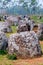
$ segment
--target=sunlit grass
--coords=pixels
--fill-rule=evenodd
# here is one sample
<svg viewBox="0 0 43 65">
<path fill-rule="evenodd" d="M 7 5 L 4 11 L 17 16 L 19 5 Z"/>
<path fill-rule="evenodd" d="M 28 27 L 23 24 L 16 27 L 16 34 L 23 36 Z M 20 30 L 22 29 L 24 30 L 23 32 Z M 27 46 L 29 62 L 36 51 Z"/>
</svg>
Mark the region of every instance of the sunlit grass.
<svg viewBox="0 0 43 65">
<path fill-rule="evenodd" d="M 18 32 L 17 31 L 17 26 L 11 26 L 13 34 L 14 33 Z"/>
<path fill-rule="evenodd" d="M 7 37 L 8 37 L 12 34 L 17 32 L 17 26 L 11 26 L 12 32 L 10 33 L 6 33 Z"/>
<path fill-rule="evenodd" d="M 43 23 L 43 16 L 40 20 L 38 17 L 39 16 L 30 16 L 33 21 L 34 19 L 35 23 Z"/>
<path fill-rule="evenodd" d="M 0 55 L 0 65 L 12 65 L 12 63 L 13 61 L 7 59 L 6 56 L 7 55 Z"/>
</svg>

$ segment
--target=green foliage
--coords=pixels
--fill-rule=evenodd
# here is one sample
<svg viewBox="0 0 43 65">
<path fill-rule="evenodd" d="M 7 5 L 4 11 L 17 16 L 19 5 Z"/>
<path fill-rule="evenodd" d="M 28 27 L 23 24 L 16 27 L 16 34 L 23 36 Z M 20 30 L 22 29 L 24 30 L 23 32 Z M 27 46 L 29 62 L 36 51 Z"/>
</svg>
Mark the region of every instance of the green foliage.
<svg viewBox="0 0 43 65">
<path fill-rule="evenodd" d="M 31 7 L 32 7 L 32 11 L 30 11 L 34 14 L 35 14 L 37 10 L 37 6 L 38 4 L 36 0 L 31 0 L 30 8 Z"/>
<path fill-rule="evenodd" d="M 26 9 L 28 9 L 28 2 L 25 2 L 25 0 L 19 0 L 19 3 L 23 3 L 22 7 Z"/>
<path fill-rule="evenodd" d="M 0 50 L 0 55 L 4 55 L 8 53 L 7 52 L 6 50 Z"/>
<path fill-rule="evenodd" d="M 34 5 L 36 1 L 37 0 L 31 0 L 31 5 Z"/>
<path fill-rule="evenodd" d="M 11 54 L 13 55 L 8 54 L 7 57 L 8 59 L 12 60 L 16 60 L 17 59 L 16 54 Z"/>
<path fill-rule="evenodd" d="M 24 2 L 24 0 L 19 0 L 19 4 L 20 3 Z"/>
</svg>

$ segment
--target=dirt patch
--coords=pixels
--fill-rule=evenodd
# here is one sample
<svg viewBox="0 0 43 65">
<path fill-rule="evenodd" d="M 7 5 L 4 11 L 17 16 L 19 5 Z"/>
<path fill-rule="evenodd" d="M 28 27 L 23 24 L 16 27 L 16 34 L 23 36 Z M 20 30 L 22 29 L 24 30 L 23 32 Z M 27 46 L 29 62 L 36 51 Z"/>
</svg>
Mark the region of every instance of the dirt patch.
<svg viewBox="0 0 43 65">
<path fill-rule="evenodd" d="M 43 65 L 43 57 L 40 57 L 40 58 L 28 59 L 20 59 L 16 61 L 13 61 L 13 64 L 16 65 Z"/>
<path fill-rule="evenodd" d="M 40 41 L 40 44 L 43 44 L 43 41 Z"/>
</svg>

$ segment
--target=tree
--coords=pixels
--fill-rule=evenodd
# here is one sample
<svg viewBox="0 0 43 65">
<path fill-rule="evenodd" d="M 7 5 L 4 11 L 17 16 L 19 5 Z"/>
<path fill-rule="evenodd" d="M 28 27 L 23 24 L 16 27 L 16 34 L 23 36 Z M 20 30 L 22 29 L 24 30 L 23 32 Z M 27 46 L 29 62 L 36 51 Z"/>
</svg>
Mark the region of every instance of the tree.
<svg viewBox="0 0 43 65">
<path fill-rule="evenodd" d="M 24 3 L 24 0 L 19 0 L 19 3 Z"/>
<path fill-rule="evenodd" d="M 30 6 L 32 9 L 32 13 L 35 14 L 36 12 L 37 6 L 38 4 L 36 0 L 31 0 L 31 2 Z"/>
<path fill-rule="evenodd" d="M 19 0 L 19 3 L 23 5 L 22 6 L 27 12 L 28 13 L 29 13 L 29 9 L 28 4 L 30 1 L 30 0 L 27 1 L 23 0 Z"/>
</svg>

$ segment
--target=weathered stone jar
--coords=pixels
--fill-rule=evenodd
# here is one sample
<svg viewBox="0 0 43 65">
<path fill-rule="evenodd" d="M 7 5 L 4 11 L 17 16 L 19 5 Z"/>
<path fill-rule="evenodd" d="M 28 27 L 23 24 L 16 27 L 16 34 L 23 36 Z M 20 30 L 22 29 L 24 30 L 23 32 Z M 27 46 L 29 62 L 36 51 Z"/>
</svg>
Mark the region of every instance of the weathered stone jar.
<svg viewBox="0 0 43 65">
<path fill-rule="evenodd" d="M 14 34 L 11 35 L 9 39 L 8 44 L 9 52 L 7 53 L 11 54 L 16 53 L 17 55 L 17 57 L 24 58 L 29 58 L 30 57 L 31 58 L 32 57 L 41 55 L 41 50 L 39 41 L 37 36 L 34 31 L 27 32 L 26 30 L 26 32 L 22 32 Z"/>
<path fill-rule="evenodd" d="M 29 20 L 25 21 L 27 20 L 20 20 L 18 24 L 18 27 L 17 32 L 21 32 L 28 31 L 32 31 L 33 30 L 34 22 L 35 21 Z"/>
</svg>

